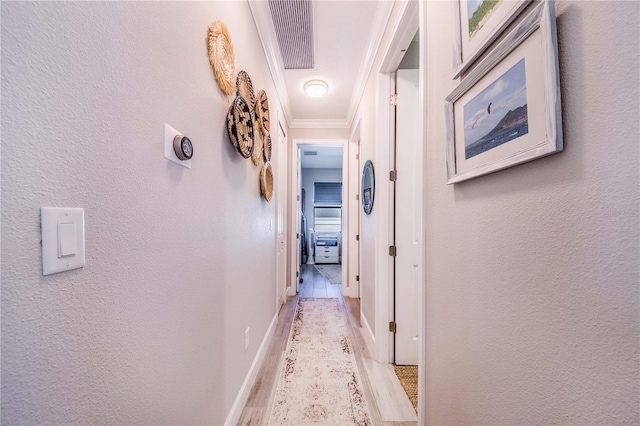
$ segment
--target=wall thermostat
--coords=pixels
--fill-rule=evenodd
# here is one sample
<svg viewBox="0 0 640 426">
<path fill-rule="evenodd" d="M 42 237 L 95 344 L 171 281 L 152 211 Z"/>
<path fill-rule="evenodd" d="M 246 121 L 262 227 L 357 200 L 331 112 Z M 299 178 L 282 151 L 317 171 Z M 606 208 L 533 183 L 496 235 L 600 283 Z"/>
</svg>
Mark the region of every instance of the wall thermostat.
<svg viewBox="0 0 640 426">
<path fill-rule="evenodd" d="M 168 160 L 183 167 L 190 169 L 191 167 L 191 159 L 193 155 L 193 145 L 190 138 L 186 137 L 183 132 L 177 130 L 165 123 L 164 128 L 164 136 L 163 140 L 164 150 L 164 157 Z"/>
<path fill-rule="evenodd" d="M 174 151 L 177 157 L 181 160 L 190 160 L 193 155 L 193 147 L 192 143 L 189 138 L 183 135 L 176 135 L 173 141 L 173 145 Z"/>
</svg>

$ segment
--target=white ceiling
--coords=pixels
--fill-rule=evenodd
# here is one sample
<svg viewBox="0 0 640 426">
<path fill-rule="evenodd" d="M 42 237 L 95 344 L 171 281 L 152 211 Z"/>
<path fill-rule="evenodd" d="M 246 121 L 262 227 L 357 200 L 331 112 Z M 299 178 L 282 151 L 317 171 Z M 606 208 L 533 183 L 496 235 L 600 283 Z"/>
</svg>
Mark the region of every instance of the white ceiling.
<svg viewBox="0 0 640 426">
<path fill-rule="evenodd" d="M 313 0 L 315 60 L 315 69 L 299 70 L 285 70 L 283 64 L 271 16 L 268 1 L 249 1 L 277 88 L 281 95 L 281 101 L 284 114 L 290 127 L 349 127 L 353 119 L 382 34 L 389 17 L 393 3 L 388 1 L 333 1 Z M 304 94 L 303 87 L 305 82 L 312 79 L 322 79 L 330 85 L 328 95 L 323 98 L 310 98 Z"/>
<path fill-rule="evenodd" d="M 306 145 L 300 147 L 301 153 L 301 168 L 305 169 L 308 168 L 342 168 L 343 164 L 343 148 L 340 146 L 314 145 Z M 316 155 L 309 155 L 309 153 L 313 153 L 315 151 Z"/>
</svg>

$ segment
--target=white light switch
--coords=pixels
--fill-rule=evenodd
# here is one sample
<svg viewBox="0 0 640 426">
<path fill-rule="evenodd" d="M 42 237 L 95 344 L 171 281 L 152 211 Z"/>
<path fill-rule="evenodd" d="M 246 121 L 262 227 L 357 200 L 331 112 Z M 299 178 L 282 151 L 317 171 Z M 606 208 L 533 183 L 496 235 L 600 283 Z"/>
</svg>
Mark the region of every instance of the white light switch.
<svg viewBox="0 0 640 426">
<path fill-rule="evenodd" d="M 41 214 L 42 251 L 43 275 L 47 275 L 68 270 L 79 268 L 85 266 L 84 216 L 84 208 L 61 208 L 41 207 Z"/>
<path fill-rule="evenodd" d="M 69 223 L 58 223 L 58 256 L 59 258 L 76 255 L 77 251 L 77 243 L 76 222 L 71 222 Z"/>
</svg>

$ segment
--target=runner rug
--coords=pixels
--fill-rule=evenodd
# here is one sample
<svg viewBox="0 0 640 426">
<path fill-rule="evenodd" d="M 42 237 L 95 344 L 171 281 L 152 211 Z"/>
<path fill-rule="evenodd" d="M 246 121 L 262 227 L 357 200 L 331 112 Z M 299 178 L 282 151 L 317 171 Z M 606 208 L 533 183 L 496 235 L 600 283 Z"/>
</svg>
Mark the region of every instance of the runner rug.
<svg viewBox="0 0 640 426">
<path fill-rule="evenodd" d="M 317 265 L 313 265 L 317 271 L 322 275 L 332 284 L 341 284 L 342 276 L 342 264 L 335 264 Z"/>
<path fill-rule="evenodd" d="M 276 390 L 274 403 L 270 416 L 269 425 L 371 425 L 371 418 L 365 398 L 346 324 L 338 299 L 310 299 L 300 298 L 295 314 L 286 349 Z"/>
</svg>

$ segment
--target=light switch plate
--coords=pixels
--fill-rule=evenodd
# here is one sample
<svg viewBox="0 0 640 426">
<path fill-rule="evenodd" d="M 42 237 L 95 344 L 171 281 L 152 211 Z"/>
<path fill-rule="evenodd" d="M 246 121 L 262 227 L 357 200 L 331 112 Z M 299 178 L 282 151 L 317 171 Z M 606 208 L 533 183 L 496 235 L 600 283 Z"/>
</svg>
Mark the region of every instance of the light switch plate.
<svg viewBox="0 0 640 426">
<path fill-rule="evenodd" d="M 43 275 L 48 275 L 85 266 L 84 208 L 65 208 L 41 207 L 41 225 L 42 249 Z"/>
<path fill-rule="evenodd" d="M 181 160 L 176 156 L 173 145 L 173 142 L 176 135 L 183 135 L 185 134 L 176 130 L 167 124 L 165 124 L 164 133 L 164 154 L 165 158 L 182 166 L 191 169 L 191 159 L 187 160 Z"/>
</svg>

